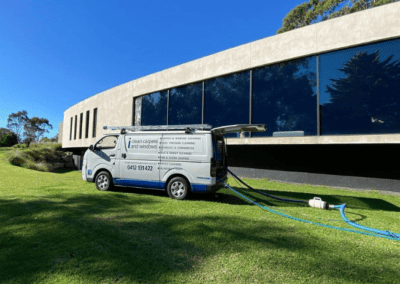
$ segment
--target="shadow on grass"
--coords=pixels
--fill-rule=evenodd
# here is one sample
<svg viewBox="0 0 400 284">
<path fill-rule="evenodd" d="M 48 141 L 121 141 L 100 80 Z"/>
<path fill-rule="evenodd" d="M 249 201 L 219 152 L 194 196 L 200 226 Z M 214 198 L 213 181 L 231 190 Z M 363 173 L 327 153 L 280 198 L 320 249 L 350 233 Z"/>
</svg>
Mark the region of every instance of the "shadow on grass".
<svg viewBox="0 0 400 284">
<path fill-rule="evenodd" d="M 255 220 L 243 217 L 223 217 L 200 214 L 194 215 L 160 213 L 153 212 L 145 213 L 138 208 L 160 205 L 157 200 L 148 196 L 138 197 L 112 192 L 102 194 L 78 195 L 71 197 L 61 194 L 34 200 L 0 199 L 0 222 L 5 225 L 0 228 L 0 266 L 3 272 L 1 276 L 2 282 L 30 283 L 51 281 L 51 275 L 65 275 L 64 281 L 100 283 L 100 281 L 129 283 L 133 282 L 150 283 L 172 282 L 196 272 L 204 266 L 211 268 L 207 260 L 223 255 L 229 263 L 230 256 L 251 265 L 257 266 L 260 272 L 267 265 L 279 271 L 301 276 L 312 270 L 315 277 L 327 277 L 341 281 L 360 281 L 364 283 L 376 283 L 383 280 L 379 275 L 383 269 L 386 278 L 398 276 L 398 270 L 391 265 L 400 261 L 399 255 L 392 255 L 390 251 L 373 248 L 363 253 L 363 257 L 376 262 L 352 261 L 360 252 L 354 248 L 354 241 L 342 238 L 336 243 L 326 242 L 324 238 L 316 235 L 302 234 L 296 228 L 268 219 Z M 176 206 L 186 206 L 189 210 L 194 204 L 182 202 Z M 168 200 L 167 205 L 180 201 Z M 304 233 L 306 224 L 299 229 Z M 189 282 L 190 277 L 181 279 Z"/>
<path fill-rule="evenodd" d="M 233 186 L 233 188 L 256 202 L 265 204 L 267 206 L 292 207 L 309 207 L 308 200 L 318 197 L 327 202 L 328 204 L 339 205 L 346 203 L 346 209 L 380 210 L 385 211 L 400 212 L 400 208 L 393 204 L 382 199 L 362 197 L 330 195 L 324 194 L 316 194 L 292 192 L 257 189 L 258 191 L 281 198 L 306 201 L 308 203 L 300 203 L 280 201 L 260 194 L 251 190 L 240 187 Z M 255 205 L 238 196 L 230 190 L 226 188 L 224 188 L 214 194 L 204 194 L 196 193 L 189 196 L 188 200 L 197 201 L 206 201 L 234 205 L 238 205 L 255 206 Z M 125 193 L 132 193 L 136 194 L 162 197 L 169 198 L 166 191 L 145 189 L 140 188 L 120 187 L 119 186 L 109 191 Z"/>
<path fill-rule="evenodd" d="M 77 171 L 76 168 L 61 168 L 57 169 L 54 169 L 53 173 L 62 174 L 68 173 L 72 172 Z"/>
<path fill-rule="evenodd" d="M 259 189 L 257 190 L 266 194 L 281 198 L 307 201 L 307 204 L 281 201 L 268 197 L 262 195 L 249 189 L 247 189 L 240 187 L 232 187 L 253 200 L 257 202 L 262 202 L 269 206 L 292 207 L 308 207 L 308 201 L 315 197 L 319 197 L 328 204 L 339 205 L 346 203 L 346 209 L 349 208 L 371 210 L 379 210 L 396 212 L 400 212 L 400 208 L 393 204 L 384 200 L 376 198 L 349 196 L 332 195 L 324 194 L 316 194 L 293 192 Z"/>
</svg>

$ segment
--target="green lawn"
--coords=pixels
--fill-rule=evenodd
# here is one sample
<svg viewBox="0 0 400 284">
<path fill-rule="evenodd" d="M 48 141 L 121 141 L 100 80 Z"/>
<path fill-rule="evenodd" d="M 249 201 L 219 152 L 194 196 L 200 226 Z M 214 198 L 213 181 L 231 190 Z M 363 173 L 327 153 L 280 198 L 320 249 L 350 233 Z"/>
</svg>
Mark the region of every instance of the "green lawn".
<svg viewBox="0 0 400 284">
<path fill-rule="evenodd" d="M 156 191 L 122 188 L 107 192 L 99 192 L 94 184 L 83 181 L 79 171 L 41 172 L 13 166 L 3 160 L 4 154 L 9 148 L 0 148 L 0 283 L 354 283 L 400 283 L 400 242 L 321 227 L 296 221 L 273 214 L 238 197 L 227 188 L 218 192 L 218 197 L 195 195 L 190 200 L 180 201 L 169 199 L 165 193 Z M 265 180 L 243 179 L 251 186 L 267 193 L 281 197 L 306 200 L 318 196 L 332 204 L 347 203 L 346 214 L 349 219 L 370 227 L 400 233 L 400 195 L 385 195 L 378 192 L 364 192 L 272 182 Z M 342 221 L 338 210 L 321 210 L 301 204 L 280 202 L 246 190 L 230 177 L 229 184 L 254 200 L 274 209 L 293 216 L 328 225 L 352 228 Z"/>
</svg>

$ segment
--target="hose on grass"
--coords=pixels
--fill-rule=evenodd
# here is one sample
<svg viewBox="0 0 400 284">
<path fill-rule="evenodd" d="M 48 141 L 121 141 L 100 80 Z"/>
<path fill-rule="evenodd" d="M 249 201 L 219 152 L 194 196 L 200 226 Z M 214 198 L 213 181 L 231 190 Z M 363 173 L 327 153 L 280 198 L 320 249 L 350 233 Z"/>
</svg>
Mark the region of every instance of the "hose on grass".
<svg viewBox="0 0 400 284">
<path fill-rule="evenodd" d="M 243 198 L 252 203 L 262 208 L 263 209 L 287 218 L 298 221 L 302 222 L 334 229 L 372 236 L 377 237 L 385 238 L 400 241 L 400 235 L 394 233 L 390 231 L 383 231 L 363 226 L 349 220 L 345 215 L 344 211 L 346 204 L 338 205 L 333 205 L 333 207 L 331 208 L 340 209 L 341 216 L 344 221 L 350 225 L 357 228 L 364 230 L 362 231 L 340 227 L 332 226 L 324 224 L 314 222 L 298 218 L 279 212 L 267 207 L 260 204 L 252 200 L 235 190 L 227 184 L 222 180 L 218 178 L 218 180 L 224 184 L 226 188 L 231 190 Z M 230 171 L 225 168 L 231 174 L 249 188 L 263 195 L 284 201 L 288 201 L 292 202 L 294 200 L 278 198 L 271 195 L 265 194 L 252 188 L 246 184 Z M 366 231 L 370 231 L 374 233 L 364 232 Z M 299 202 L 298 200 L 293 202 Z"/>
<path fill-rule="evenodd" d="M 274 195 L 270 195 L 257 190 L 251 187 L 244 182 L 228 169 L 225 168 L 226 170 L 240 182 L 246 186 L 250 189 L 262 195 L 275 199 L 287 202 L 307 203 L 308 203 L 307 201 L 299 200 L 286 199 L 273 196 Z"/>
</svg>

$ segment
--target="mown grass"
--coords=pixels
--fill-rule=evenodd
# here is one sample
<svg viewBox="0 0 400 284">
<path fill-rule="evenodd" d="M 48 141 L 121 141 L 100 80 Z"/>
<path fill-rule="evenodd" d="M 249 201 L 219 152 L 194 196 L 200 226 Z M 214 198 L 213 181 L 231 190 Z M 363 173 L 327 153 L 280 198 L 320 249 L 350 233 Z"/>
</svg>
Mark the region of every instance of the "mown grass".
<svg viewBox="0 0 400 284">
<path fill-rule="evenodd" d="M 61 144 L 57 143 L 42 143 L 40 144 L 31 144 L 28 149 L 25 144 L 18 144 L 13 146 L 10 150 L 5 153 L 5 159 L 12 165 L 21 167 L 38 171 L 49 172 L 54 172 L 54 164 L 63 157 L 64 157 L 68 154 L 61 150 Z"/>
<path fill-rule="evenodd" d="M 189 200 L 181 201 L 171 200 L 164 192 L 124 188 L 108 192 L 97 191 L 94 184 L 83 181 L 80 172 L 63 170 L 56 173 L 39 172 L 11 165 L 0 159 L 0 283 L 399 283 L 400 269 L 400 242 L 325 228 L 291 220 L 265 211 L 243 200 L 227 189 L 218 192 L 218 197 L 195 195 Z M 251 186 L 277 196 L 307 200 L 316 196 L 335 204 L 347 203 L 346 215 L 352 220 L 367 226 L 400 232 L 400 196 L 381 194 L 377 192 L 360 192 L 305 185 L 294 185 L 261 180 L 243 179 Z M 293 216 L 321 223 L 350 228 L 341 218 L 337 210 L 325 211 L 299 204 L 281 202 L 248 192 L 229 178 L 229 183 L 236 189 L 272 208 Z M 0 148 L 0 157 L 12 149 Z"/>
</svg>

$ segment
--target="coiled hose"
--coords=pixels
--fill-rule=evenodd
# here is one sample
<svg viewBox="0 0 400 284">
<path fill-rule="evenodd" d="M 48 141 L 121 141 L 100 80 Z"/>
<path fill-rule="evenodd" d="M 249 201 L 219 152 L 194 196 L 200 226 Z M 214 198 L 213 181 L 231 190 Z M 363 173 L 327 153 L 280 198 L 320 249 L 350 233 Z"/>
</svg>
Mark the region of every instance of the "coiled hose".
<svg viewBox="0 0 400 284">
<path fill-rule="evenodd" d="M 330 208 L 340 209 L 341 216 L 344 221 L 349 225 L 365 231 L 370 231 L 376 234 L 371 234 L 366 232 L 339 227 L 332 226 L 305 220 L 284 214 L 262 205 L 261 205 L 238 192 L 225 183 L 221 179 L 217 179 L 221 182 L 223 182 L 225 186 L 233 191 L 245 199 L 254 204 L 264 209 L 274 213 L 294 220 L 335 229 L 357 233 L 362 234 L 385 238 L 400 241 L 400 234 L 396 234 L 390 231 L 384 231 L 375 229 L 365 226 L 360 225 L 348 219 L 345 215 L 344 211 L 346 204 L 338 205 L 334 205 Z M 285 199 L 266 194 L 255 189 L 254 189 L 245 183 L 228 169 L 224 167 L 232 176 L 250 189 L 261 194 L 278 200 L 290 202 L 296 202 L 307 203 L 306 201 L 298 200 Z"/>
</svg>

